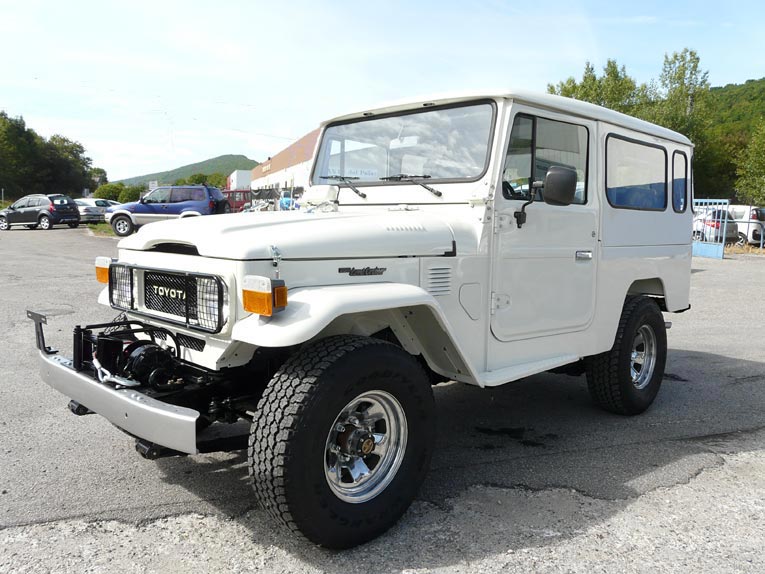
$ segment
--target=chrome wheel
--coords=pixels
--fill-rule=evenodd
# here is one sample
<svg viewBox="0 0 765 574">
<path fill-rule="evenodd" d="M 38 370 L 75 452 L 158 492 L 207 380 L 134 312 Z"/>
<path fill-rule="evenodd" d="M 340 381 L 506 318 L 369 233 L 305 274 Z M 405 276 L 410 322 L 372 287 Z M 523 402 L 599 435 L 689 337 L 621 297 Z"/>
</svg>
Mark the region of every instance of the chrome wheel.
<svg viewBox="0 0 765 574">
<path fill-rule="evenodd" d="M 116 234 L 122 236 L 129 235 L 132 231 L 132 224 L 128 218 L 124 217 L 118 217 L 113 222 L 113 228 Z"/>
<path fill-rule="evenodd" d="M 4 230 L 3 231 L 8 229 L 8 224 L 6 218 L 2 217 L 0 217 L 0 230 Z"/>
<path fill-rule="evenodd" d="M 343 501 L 351 503 L 363 503 L 380 494 L 391 482 L 399 469 L 406 450 L 408 434 L 407 422 L 403 408 L 396 398 L 388 392 L 377 390 L 364 393 L 347 404 L 336 418 L 327 436 L 324 457 L 324 470 L 326 479 L 333 493 Z"/>
<path fill-rule="evenodd" d="M 633 341 L 630 363 L 630 373 L 633 385 L 639 390 L 645 388 L 651 380 L 656 362 L 657 348 L 656 336 L 653 329 L 650 325 L 644 324 L 639 328 Z"/>
<path fill-rule="evenodd" d="M 42 216 L 39 221 L 39 225 L 41 229 L 46 230 L 48 230 L 51 226 L 50 219 L 46 216 Z"/>
</svg>

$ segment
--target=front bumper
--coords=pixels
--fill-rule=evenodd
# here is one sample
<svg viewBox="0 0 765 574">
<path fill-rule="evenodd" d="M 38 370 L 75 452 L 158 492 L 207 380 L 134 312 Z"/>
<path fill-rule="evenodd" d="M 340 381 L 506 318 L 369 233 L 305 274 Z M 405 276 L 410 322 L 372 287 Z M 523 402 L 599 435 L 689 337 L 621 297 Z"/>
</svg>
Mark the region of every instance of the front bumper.
<svg viewBox="0 0 765 574">
<path fill-rule="evenodd" d="M 83 373 L 77 372 L 74 368 L 72 360 L 58 355 L 57 351 L 45 346 L 42 325 L 47 322 L 44 316 L 28 312 L 28 316 L 35 321 L 41 376 L 48 385 L 92 411 L 102 416 L 119 428 L 131 435 L 183 453 L 194 454 L 198 452 L 197 446 L 196 423 L 199 413 L 195 410 L 165 403 L 128 388 L 118 388 L 98 381 Z"/>
</svg>

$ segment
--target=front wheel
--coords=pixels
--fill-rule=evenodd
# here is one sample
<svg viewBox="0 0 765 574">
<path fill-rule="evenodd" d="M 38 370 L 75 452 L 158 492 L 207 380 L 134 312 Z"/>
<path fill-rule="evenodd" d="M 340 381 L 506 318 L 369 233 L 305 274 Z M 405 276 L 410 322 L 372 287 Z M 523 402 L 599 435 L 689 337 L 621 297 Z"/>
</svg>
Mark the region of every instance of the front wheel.
<svg viewBox="0 0 765 574">
<path fill-rule="evenodd" d="M 434 442 L 435 418 L 433 394 L 425 372 L 413 357 L 395 345 L 378 339 L 353 336 L 335 336 L 320 341 L 306 348 L 287 361 L 269 383 L 258 405 L 252 426 L 248 452 L 250 474 L 258 501 L 278 522 L 315 543 L 330 548 L 348 548 L 371 540 L 391 527 L 409 507 L 427 472 Z"/>
<path fill-rule="evenodd" d="M 737 246 L 743 247 L 747 245 L 748 243 L 748 239 L 746 234 L 742 233 L 738 233 L 738 239 L 736 243 Z"/>
<path fill-rule="evenodd" d="M 135 227 L 130 219 L 126 216 L 121 215 L 116 217 L 112 218 L 111 225 L 115 234 L 121 237 L 127 236 L 133 233 Z"/>
<path fill-rule="evenodd" d="M 1 216 L 0 217 L 0 231 L 5 231 L 9 229 L 9 225 L 6 218 Z"/>
<path fill-rule="evenodd" d="M 656 302 L 649 296 L 628 297 L 624 305 L 613 347 L 610 351 L 586 358 L 586 367 L 588 388 L 593 401 L 604 409 L 618 414 L 631 415 L 642 413 L 652 404 L 661 386 L 665 366 L 667 349 L 666 328 L 662 314 Z"/>
</svg>

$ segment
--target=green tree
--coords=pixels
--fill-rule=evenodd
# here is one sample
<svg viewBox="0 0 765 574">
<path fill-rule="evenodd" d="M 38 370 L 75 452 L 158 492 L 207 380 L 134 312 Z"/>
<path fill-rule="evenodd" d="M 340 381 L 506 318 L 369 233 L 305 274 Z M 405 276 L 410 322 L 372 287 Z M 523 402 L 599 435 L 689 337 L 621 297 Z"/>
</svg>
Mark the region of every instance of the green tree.
<svg viewBox="0 0 765 574">
<path fill-rule="evenodd" d="M 189 182 L 184 178 L 178 178 L 180 179 L 176 179 L 173 183 L 173 185 L 188 185 Z"/>
<path fill-rule="evenodd" d="M 581 82 L 577 82 L 573 76 L 556 85 L 548 84 L 547 89 L 549 93 L 581 100 L 622 112 L 634 114 L 636 107 L 646 102 L 652 89 L 644 84 L 639 86 L 633 78 L 628 75 L 624 66 L 619 67 L 615 60 L 609 59 L 603 69 L 603 74 L 599 78 L 591 62 L 586 62 Z"/>
<path fill-rule="evenodd" d="M 226 176 L 220 173 L 213 173 L 207 177 L 207 183 L 211 186 L 216 187 L 222 189 L 226 186 Z"/>
<path fill-rule="evenodd" d="M 188 184 L 198 185 L 206 183 L 208 177 L 206 174 L 198 173 L 190 176 L 187 179 Z"/>
<path fill-rule="evenodd" d="M 755 128 L 750 141 L 748 145 L 738 157 L 736 162 L 738 178 L 736 182 L 737 196 L 742 202 L 758 205 L 765 205 L 765 119 L 761 119 Z"/>
<path fill-rule="evenodd" d="M 141 195 L 147 189 L 143 186 L 126 186 L 120 193 L 117 200 L 121 203 L 125 203 L 137 201 L 140 199 Z"/>
<path fill-rule="evenodd" d="M 122 182 L 118 182 L 116 183 L 107 183 L 97 188 L 94 194 L 94 197 L 104 199 L 118 201 L 121 193 L 127 188 Z"/>
</svg>

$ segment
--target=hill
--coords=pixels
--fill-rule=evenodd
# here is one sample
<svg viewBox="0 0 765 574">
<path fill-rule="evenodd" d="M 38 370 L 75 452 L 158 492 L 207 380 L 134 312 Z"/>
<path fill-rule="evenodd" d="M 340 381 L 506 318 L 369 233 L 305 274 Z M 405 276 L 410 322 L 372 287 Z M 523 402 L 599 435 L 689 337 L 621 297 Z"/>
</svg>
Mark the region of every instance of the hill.
<svg viewBox="0 0 765 574">
<path fill-rule="evenodd" d="M 765 78 L 755 80 L 749 80 L 742 84 L 729 84 L 723 87 L 711 87 L 711 92 L 715 109 L 715 132 L 723 134 L 743 133 L 749 135 L 757 121 L 765 116 Z"/>
<path fill-rule="evenodd" d="M 243 169 L 252 169 L 260 163 L 243 155 L 228 155 L 220 156 L 196 163 L 187 165 L 168 171 L 143 175 L 119 180 L 126 185 L 142 185 L 150 181 L 157 181 L 161 183 L 169 184 L 179 179 L 185 179 L 194 174 L 201 173 L 207 175 L 218 173 L 228 177 L 234 170 Z"/>
</svg>

